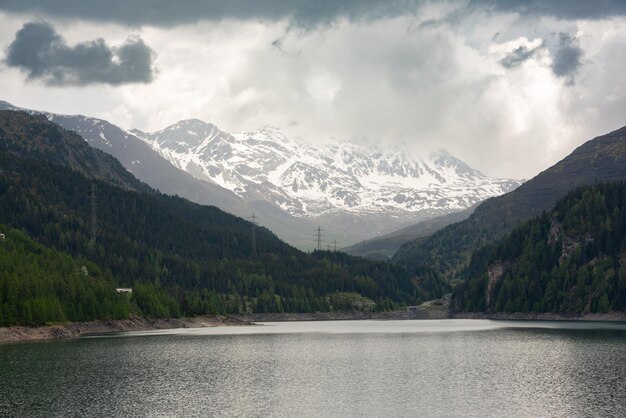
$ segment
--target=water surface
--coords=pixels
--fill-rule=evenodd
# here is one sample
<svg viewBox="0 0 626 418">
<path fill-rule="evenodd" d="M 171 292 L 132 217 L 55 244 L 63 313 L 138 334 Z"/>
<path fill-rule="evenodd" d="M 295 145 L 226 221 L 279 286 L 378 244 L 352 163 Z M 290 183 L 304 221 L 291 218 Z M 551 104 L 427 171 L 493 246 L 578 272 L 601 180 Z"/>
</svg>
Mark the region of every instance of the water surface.
<svg viewBox="0 0 626 418">
<path fill-rule="evenodd" d="M 342 321 L 271 323 L 257 326 L 223 327 L 126 333 L 68 341 L 0 345 L 0 414 L 39 416 L 459 416 L 626 416 L 626 323 L 551 322 L 467 320 L 434 321 Z"/>
</svg>

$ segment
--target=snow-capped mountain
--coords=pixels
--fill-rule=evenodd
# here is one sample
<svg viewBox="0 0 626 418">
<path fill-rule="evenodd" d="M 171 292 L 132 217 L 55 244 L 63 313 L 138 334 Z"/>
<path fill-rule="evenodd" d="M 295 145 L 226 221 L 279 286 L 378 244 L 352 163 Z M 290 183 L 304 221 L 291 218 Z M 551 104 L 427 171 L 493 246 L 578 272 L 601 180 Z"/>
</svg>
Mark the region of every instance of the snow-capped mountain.
<svg viewBox="0 0 626 418">
<path fill-rule="evenodd" d="M 386 152 L 350 143 L 315 145 L 288 138 L 276 127 L 268 126 L 249 132 L 231 134 L 220 130 L 215 125 L 193 119 L 181 121 L 160 131 L 147 133 L 136 130 L 131 132 L 176 166 L 198 178 L 208 180 L 234 192 L 245 200 L 265 200 L 278 205 L 287 212 L 297 217 L 317 217 L 337 213 L 382 213 L 399 216 L 411 214 L 434 215 L 467 208 L 484 199 L 503 194 L 516 188 L 521 182 L 514 180 L 489 178 L 442 150 L 423 159 L 411 159 L 402 151 Z"/>
</svg>

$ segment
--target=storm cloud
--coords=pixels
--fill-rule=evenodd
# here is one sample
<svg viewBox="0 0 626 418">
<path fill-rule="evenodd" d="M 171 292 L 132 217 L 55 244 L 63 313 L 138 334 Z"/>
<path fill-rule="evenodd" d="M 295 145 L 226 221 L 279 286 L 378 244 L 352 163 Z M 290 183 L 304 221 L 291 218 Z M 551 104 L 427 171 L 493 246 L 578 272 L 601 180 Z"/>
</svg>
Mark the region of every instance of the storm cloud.
<svg viewBox="0 0 626 418">
<path fill-rule="evenodd" d="M 9 45 L 6 55 L 5 62 L 8 66 L 18 68 L 25 72 L 30 80 L 40 79 L 49 85 L 77 85 L 100 84 L 120 85 L 130 83 L 150 83 L 154 77 L 154 52 L 139 38 L 130 38 L 120 47 L 109 47 L 103 39 L 85 42 L 70 47 L 50 24 L 38 22 L 25 23 L 16 34 L 14 41 Z"/>
<path fill-rule="evenodd" d="M 315 0 L 187 0 L 181 3 L 169 0 L 112 0 L 104 2 L 86 2 L 82 0 L 60 0 L 52 2 L 44 0 L 24 0 L 17 2 L 9 0 L 0 0 L 0 9 L 7 12 L 26 13 L 38 12 L 49 16 L 78 18 L 87 20 L 120 23 L 135 26 L 147 25 L 167 27 L 193 23 L 204 20 L 219 21 L 224 19 L 245 20 L 276 21 L 288 19 L 295 25 L 308 28 L 332 22 L 341 17 L 353 20 L 398 16 L 413 12 L 426 1 L 422 0 Z"/>
<path fill-rule="evenodd" d="M 581 64 L 581 58 L 583 54 L 583 51 L 575 38 L 565 33 L 560 33 L 558 49 L 555 51 L 554 56 L 553 71 L 556 76 L 566 78 L 569 83 L 573 83 L 574 76 Z"/>
<path fill-rule="evenodd" d="M 197 22 L 202 20 L 219 21 L 224 19 L 272 21 L 289 20 L 292 25 L 308 28 L 331 23 L 343 18 L 353 21 L 394 17 L 415 13 L 422 5 L 436 2 L 424 0 L 251 0 L 188 0 L 181 2 L 166 0 L 115 0 L 87 2 L 83 0 L 0 0 L 0 11 L 29 14 L 39 13 L 60 18 L 74 18 L 104 22 L 111 22 L 135 26 L 147 25 L 169 27 Z M 586 0 L 458 0 L 458 8 L 468 11 L 486 9 L 496 12 L 509 12 L 535 16 L 550 16 L 559 19 L 597 19 L 626 14 L 626 3 L 622 0 L 597 0 L 593 2 Z"/>
</svg>

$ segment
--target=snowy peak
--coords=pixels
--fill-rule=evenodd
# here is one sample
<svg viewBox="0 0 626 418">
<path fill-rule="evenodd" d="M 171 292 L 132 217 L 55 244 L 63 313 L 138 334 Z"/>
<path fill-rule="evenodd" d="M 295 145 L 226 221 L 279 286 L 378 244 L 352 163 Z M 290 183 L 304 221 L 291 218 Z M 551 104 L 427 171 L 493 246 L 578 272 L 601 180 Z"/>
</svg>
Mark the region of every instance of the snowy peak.
<svg viewBox="0 0 626 418">
<path fill-rule="evenodd" d="M 444 167 L 454 171 L 457 176 L 470 179 L 474 178 L 485 177 L 481 172 L 470 167 L 465 163 L 444 150 L 440 150 L 433 153 L 428 157 L 433 163 L 440 167 L 444 168 Z"/>
<path fill-rule="evenodd" d="M 144 134 L 143 139 L 148 138 L 162 148 L 175 150 L 182 153 L 189 152 L 207 142 L 214 141 L 227 143 L 230 139 L 230 135 L 218 129 L 215 125 L 196 119 L 188 119 L 169 126 L 162 130 L 156 132 Z"/>
<path fill-rule="evenodd" d="M 220 130 L 214 125 L 193 119 L 179 122 L 160 131 L 138 136 L 176 166 L 199 178 L 211 181 L 232 191 L 246 200 L 262 199 L 278 205 L 291 214 L 297 216 L 312 217 L 335 213 L 391 213 L 396 215 L 439 214 L 467 208 L 484 199 L 505 193 L 517 187 L 521 183 L 514 180 L 490 179 L 445 151 L 436 152 L 424 159 L 413 159 L 401 150 L 387 152 L 350 143 L 343 143 L 314 145 L 290 138 L 275 126 L 265 126 L 253 131 L 230 134 Z"/>
</svg>

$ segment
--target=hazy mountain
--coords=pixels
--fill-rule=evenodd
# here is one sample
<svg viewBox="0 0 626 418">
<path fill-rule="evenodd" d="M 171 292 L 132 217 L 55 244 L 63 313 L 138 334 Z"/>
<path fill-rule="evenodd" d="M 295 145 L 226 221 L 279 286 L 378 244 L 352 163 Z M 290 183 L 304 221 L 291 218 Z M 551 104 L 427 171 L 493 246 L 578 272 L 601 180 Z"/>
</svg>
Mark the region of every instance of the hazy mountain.
<svg viewBox="0 0 626 418">
<path fill-rule="evenodd" d="M 588 184 L 626 179 L 626 126 L 608 134 L 598 137 L 583 144 L 564 159 L 541 173 L 512 192 L 484 201 L 467 220 L 449 226 L 439 231 L 424 241 L 415 241 L 404 244 L 392 259 L 396 262 L 407 267 L 423 265 L 433 266 L 446 274 L 448 278 L 454 278 L 459 268 L 466 264 L 472 252 L 483 245 L 494 241 L 511 231 L 517 224 L 549 209 L 569 191 L 576 187 Z"/>
<path fill-rule="evenodd" d="M 436 217 L 403 228 L 383 236 L 360 242 L 351 246 L 343 248 L 342 251 L 352 255 L 366 257 L 364 258 L 383 260 L 390 259 L 402 245 L 410 241 L 418 240 L 421 242 L 437 231 L 449 225 L 466 219 L 473 213 L 475 206 L 467 209 Z"/>
</svg>

